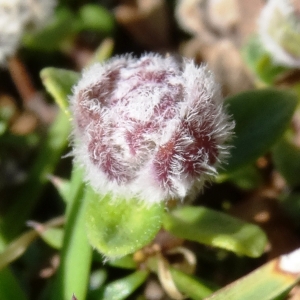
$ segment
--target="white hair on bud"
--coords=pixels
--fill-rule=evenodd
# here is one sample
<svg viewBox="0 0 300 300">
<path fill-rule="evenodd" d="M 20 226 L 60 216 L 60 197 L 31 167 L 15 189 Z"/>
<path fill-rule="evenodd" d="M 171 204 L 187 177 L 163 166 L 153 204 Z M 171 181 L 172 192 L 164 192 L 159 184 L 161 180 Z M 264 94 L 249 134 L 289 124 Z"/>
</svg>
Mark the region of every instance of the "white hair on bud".
<svg viewBox="0 0 300 300">
<path fill-rule="evenodd" d="M 110 193 L 115 198 L 129 199 L 136 198 L 147 203 L 151 203 L 173 199 L 184 200 L 193 192 L 201 189 L 205 181 L 217 175 L 216 167 L 229 155 L 227 141 L 231 138 L 234 124 L 224 110 L 219 86 L 206 66 L 196 66 L 192 60 L 184 60 L 180 63 L 170 56 L 165 58 L 151 52 L 138 59 L 131 56 L 116 57 L 103 64 L 96 64 L 85 70 L 81 79 L 73 89 L 73 94 L 70 99 L 73 118 L 73 130 L 72 139 L 75 161 L 84 167 L 86 181 L 90 183 L 95 190 L 102 194 Z"/>
</svg>

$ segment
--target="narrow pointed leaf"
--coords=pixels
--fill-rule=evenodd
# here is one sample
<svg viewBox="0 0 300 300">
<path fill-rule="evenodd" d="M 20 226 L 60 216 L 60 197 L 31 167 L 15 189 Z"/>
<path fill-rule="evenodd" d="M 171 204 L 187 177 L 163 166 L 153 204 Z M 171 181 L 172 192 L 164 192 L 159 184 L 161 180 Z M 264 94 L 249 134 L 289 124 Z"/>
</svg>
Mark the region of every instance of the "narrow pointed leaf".
<svg viewBox="0 0 300 300">
<path fill-rule="evenodd" d="M 281 256 L 264 265 L 246 276 L 236 281 L 213 294 L 205 300 L 222 300 L 226 299 L 235 300 L 251 300 L 255 299 L 264 300 L 274 300 L 293 287 L 300 279 L 300 251 L 299 249 L 289 254 Z"/>
<path fill-rule="evenodd" d="M 194 276 L 185 273 L 178 269 L 173 267 L 167 263 L 163 265 L 168 269 L 163 271 L 167 274 L 170 270 L 170 277 L 162 276 L 162 274 L 159 275 L 159 260 L 162 259 L 158 256 L 153 256 L 148 258 L 146 264 L 148 269 L 157 274 L 160 278 L 164 278 L 165 284 L 169 285 L 168 284 L 168 280 L 173 281 L 171 285 L 175 284 L 176 289 L 185 295 L 192 299 L 199 300 L 203 299 L 214 292 L 217 288 L 211 284 L 210 283 L 210 287 L 207 283 L 202 282 L 201 279 L 197 278 Z"/>
<path fill-rule="evenodd" d="M 110 38 L 107 38 L 103 40 L 103 41 L 95 51 L 93 57 L 89 62 L 88 65 L 91 65 L 95 63 L 100 63 L 110 58 L 113 52 L 114 46 L 114 40 Z"/>
<path fill-rule="evenodd" d="M 112 201 L 110 195 L 102 196 L 97 194 L 90 190 L 90 195 L 88 202 L 86 214 L 86 228 L 88 237 L 93 247 L 106 256 L 110 258 L 114 258 L 124 256 L 133 252 L 141 248 L 152 241 L 161 226 L 161 222 L 164 206 L 160 203 L 147 206 L 145 204 L 134 199 L 128 201 L 120 199 Z"/>
<path fill-rule="evenodd" d="M 173 279 L 178 289 L 187 296 L 191 298 L 192 299 L 198 300 L 203 299 L 214 292 L 207 286 L 198 279 L 193 278 L 193 277 L 182 272 L 176 269 L 171 267 L 170 270 Z"/>
<path fill-rule="evenodd" d="M 56 102 L 63 111 L 69 116 L 70 114 L 68 108 L 69 104 L 68 103 L 68 97 L 71 93 L 71 89 L 74 84 L 79 80 L 80 74 L 73 71 L 49 67 L 42 70 L 40 74 L 43 83 L 47 90 L 53 97 Z"/>
<path fill-rule="evenodd" d="M 140 270 L 142 271 L 137 271 L 134 273 L 121 279 L 115 281 L 107 285 L 104 289 L 103 296 L 100 300 L 121 300 L 125 299 L 135 291 L 147 278 L 149 273 L 146 271 Z"/>
<path fill-rule="evenodd" d="M 261 255 L 265 248 L 267 240 L 265 234 L 258 226 L 244 222 L 236 218 L 230 216 L 226 214 L 202 207 L 186 206 L 175 210 L 169 214 L 165 214 L 163 225 L 165 229 L 178 237 L 221 248 L 240 254 L 246 255 L 252 257 L 257 257 Z"/>
<path fill-rule="evenodd" d="M 67 202 L 68 204 L 71 193 L 70 186 L 70 181 L 65 179 L 60 178 L 56 176 L 49 176 L 49 178 L 52 184 L 54 185 L 62 199 L 66 204 Z"/>
<path fill-rule="evenodd" d="M 100 269 L 98 269 L 92 272 L 90 276 L 90 289 L 92 294 L 96 294 L 98 290 L 99 289 L 103 286 L 107 279 L 108 275 L 107 273 L 108 273 L 106 269 L 102 268 Z M 95 297 L 91 298 L 94 299 L 94 298 Z"/>
<path fill-rule="evenodd" d="M 49 228 L 41 233 L 40 235 L 43 240 L 50 246 L 56 249 L 61 249 L 63 242 L 64 230 L 61 228 Z"/>
<path fill-rule="evenodd" d="M 43 224 L 38 223 L 33 221 L 28 221 L 28 225 L 32 226 L 35 229 L 27 231 L 9 243 L 6 247 L 0 254 L 0 271 L 10 263 L 19 258 L 27 249 L 34 240 L 39 236 L 45 235 L 49 235 L 48 231 L 49 232 L 55 229 L 54 226 L 61 226 L 63 218 L 59 217 L 52 219 L 47 222 Z"/>
<path fill-rule="evenodd" d="M 226 99 L 225 103 L 228 105 L 228 111 L 233 117 L 236 123 L 235 132 L 235 136 L 232 143 L 231 155 L 225 168 L 225 172 L 230 173 L 254 161 L 260 156 L 264 155 L 277 140 L 281 137 L 288 125 L 291 119 L 297 104 L 297 98 L 295 94 L 285 91 L 269 90 L 264 90 L 248 91 Z"/>
<path fill-rule="evenodd" d="M 14 240 L 6 247 L 4 251 L 0 253 L 0 270 L 1 270 L 9 264 L 18 258 L 27 250 L 28 246 L 32 243 L 34 239 L 38 237 L 38 233 L 33 230 L 31 230 L 23 234 Z"/>
</svg>

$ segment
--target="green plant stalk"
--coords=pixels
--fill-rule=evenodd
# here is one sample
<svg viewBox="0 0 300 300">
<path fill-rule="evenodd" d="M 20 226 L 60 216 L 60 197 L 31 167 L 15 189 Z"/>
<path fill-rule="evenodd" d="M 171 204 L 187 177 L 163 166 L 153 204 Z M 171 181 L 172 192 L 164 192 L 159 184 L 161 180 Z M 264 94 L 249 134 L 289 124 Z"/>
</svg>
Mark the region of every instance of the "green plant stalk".
<svg viewBox="0 0 300 300">
<path fill-rule="evenodd" d="M 39 152 L 39 155 L 33 165 L 33 166 L 25 183 L 17 193 L 16 197 L 17 201 L 12 205 L 7 213 L 1 218 L 0 227 L 0 250 L 3 250 L 6 244 L 20 232 L 35 205 L 44 185 L 48 181 L 47 176 L 53 172 L 57 163 L 61 157 L 63 151 L 66 147 L 68 142 L 68 136 L 70 132 L 70 123 L 64 112 L 60 111 L 55 121 L 49 130 L 48 135 Z"/>
<path fill-rule="evenodd" d="M 82 179 L 81 170 L 76 169 L 72 175 L 71 184 L 71 191 L 66 214 L 66 223 L 60 266 L 51 297 L 54 300 L 69 300 L 72 298 L 73 292 L 77 299 L 83 300 L 86 298 L 92 254 L 92 250 L 89 244 L 86 236 L 84 220 L 85 207 L 86 199 L 84 199 L 84 185 Z"/>
</svg>

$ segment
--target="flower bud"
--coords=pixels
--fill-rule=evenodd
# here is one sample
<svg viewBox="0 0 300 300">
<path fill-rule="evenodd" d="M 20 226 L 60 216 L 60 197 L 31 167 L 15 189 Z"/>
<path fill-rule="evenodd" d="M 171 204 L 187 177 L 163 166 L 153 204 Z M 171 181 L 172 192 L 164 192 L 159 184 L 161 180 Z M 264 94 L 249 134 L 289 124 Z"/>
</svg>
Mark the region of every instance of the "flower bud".
<svg viewBox="0 0 300 300">
<path fill-rule="evenodd" d="M 148 54 L 139 59 L 128 56 L 114 58 L 104 64 L 96 64 L 84 71 L 81 79 L 74 88 L 71 99 L 71 108 L 73 116 L 73 153 L 76 161 L 84 167 L 86 179 L 96 191 L 102 194 L 111 193 L 112 197 L 125 199 L 136 198 L 149 203 L 173 199 L 182 200 L 192 192 L 200 189 L 206 180 L 216 175 L 216 167 L 222 159 L 228 155 L 228 147 L 225 143 L 231 137 L 234 124 L 224 111 L 219 87 L 206 66 L 197 67 L 191 60 L 184 60 L 180 63 L 172 57 L 163 57 L 153 54 Z"/>
<path fill-rule="evenodd" d="M 292 67 L 300 67 L 300 5 L 296 3 L 299 0 L 269 0 L 263 9 L 259 21 L 259 28 L 261 41 L 266 50 L 270 53 L 275 62 L 281 65 Z"/>
</svg>

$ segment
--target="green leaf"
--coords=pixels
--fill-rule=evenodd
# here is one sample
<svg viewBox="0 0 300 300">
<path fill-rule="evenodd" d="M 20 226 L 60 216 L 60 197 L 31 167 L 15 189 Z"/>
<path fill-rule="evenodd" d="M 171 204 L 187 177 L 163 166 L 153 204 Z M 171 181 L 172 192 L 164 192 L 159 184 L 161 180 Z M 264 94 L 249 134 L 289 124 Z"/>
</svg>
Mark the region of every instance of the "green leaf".
<svg viewBox="0 0 300 300">
<path fill-rule="evenodd" d="M 105 34 L 112 34 L 114 27 L 115 24 L 113 16 L 110 12 L 103 7 L 97 4 L 87 4 L 83 6 L 82 6 L 79 12 L 78 27 L 82 30 L 93 30 L 98 31 Z"/>
<path fill-rule="evenodd" d="M 246 276 L 234 282 L 218 291 L 205 300 L 222 300 L 226 299 L 235 300 L 251 300 L 255 299 L 264 300 L 274 300 L 293 287 L 300 280 L 299 259 L 299 253 L 295 253 L 294 258 L 292 254 L 289 258 L 290 268 L 292 265 L 294 269 L 292 272 L 282 268 L 281 261 L 282 263 L 283 256 L 273 260 Z M 299 249 L 295 251 L 299 251 Z"/>
<path fill-rule="evenodd" d="M 272 155 L 275 167 L 285 179 L 290 186 L 296 186 L 300 184 L 300 149 L 296 145 L 289 141 L 288 137 L 284 136 L 272 149 Z"/>
<path fill-rule="evenodd" d="M 33 230 L 31 230 L 23 234 L 14 240 L 6 247 L 4 251 L 0 253 L 0 270 L 4 269 L 9 264 L 20 257 L 27 249 L 28 247 L 38 236 L 37 232 Z"/>
<path fill-rule="evenodd" d="M 24 36 L 23 41 L 23 45 L 29 48 L 45 52 L 50 52 L 60 50 L 63 46 L 68 40 L 73 38 L 77 31 L 77 26 L 75 20 L 75 16 L 69 9 L 65 8 L 61 8 L 56 11 L 53 19 L 46 27 L 38 31 L 28 33 Z"/>
<path fill-rule="evenodd" d="M 121 279 L 115 281 L 105 286 L 101 300 L 121 300 L 125 299 L 135 291 L 147 278 L 149 274 L 147 271 L 141 270 L 132 274 Z"/>
<path fill-rule="evenodd" d="M 56 176 L 51 175 L 50 177 L 49 175 L 49 179 L 51 182 L 55 187 L 65 203 L 68 203 L 70 199 L 69 199 L 71 194 L 70 191 L 70 181 Z"/>
<path fill-rule="evenodd" d="M 17 108 L 13 105 L 2 105 L 4 104 L 0 105 L 0 135 L 1 139 L 4 137 L 2 137 L 9 127 L 9 125 L 11 121 L 11 119 L 16 112 Z"/>
<path fill-rule="evenodd" d="M 46 243 L 50 246 L 56 249 L 61 249 L 63 242 L 64 230 L 61 228 L 49 228 L 44 231 L 43 230 L 40 234 L 41 237 L 44 241 Z"/>
<path fill-rule="evenodd" d="M 47 90 L 53 97 L 56 102 L 63 111 L 70 117 L 69 108 L 68 97 L 71 93 L 71 89 L 74 84 L 79 80 L 80 74 L 76 72 L 62 69 L 49 67 L 50 68 L 45 68 L 41 71 L 40 75 L 43 83 Z"/>
<path fill-rule="evenodd" d="M 179 290 L 179 291 L 192 299 L 200 300 L 209 295 L 218 288 L 215 285 L 212 289 L 212 284 L 204 283 L 201 279 L 194 277 L 196 276 L 189 275 L 173 267 L 162 257 L 155 255 L 157 256 L 152 256 L 147 259 L 146 264 L 147 268 L 158 275 L 162 284 L 162 286 L 167 288 L 175 284 L 175 288 Z M 159 267 L 160 264 L 164 264 L 162 268 Z M 174 290 L 172 287 L 173 295 L 175 298 Z"/>
<path fill-rule="evenodd" d="M 96 294 L 99 289 L 103 286 L 108 277 L 107 270 L 102 268 L 103 269 L 99 269 L 92 272 L 90 276 L 90 289 L 91 291 L 89 295 L 90 296 L 91 292 L 92 294 Z M 89 298 L 91 297 L 87 297 Z"/>
<path fill-rule="evenodd" d="M 278 76 L 288 70 L 287 68 L 280 66 L 275 64 L 270 55 L 264 48 L 260 41 L 260 38 L 257 36 L 253 36 L 247 43 L 242 51 L 243 57 L 249 67 L 259 78 L 261 80 L 268 84 L 272 84 L 277 80 Z"/>
<path fill-rule="evenodd" d="M 276 141 L 280 138 L 287 127 L 291 119 L 297 104 L 297 99 L 294 94 L 286 91 L 279 91 L 268 89 L 264 90 L 249 91 L 227 98 L 225 103 L 228 105 L 228 111 L 233 117 L 236 123 L 235 132 L 235 136 L 233 140 L 233 147 L 231 150 L 231 156 L 228 161 L 228 165 L 225 166 L 225 172 L 229 173 L 233 172 L 246 165 L 254 161 L 260 156 L 265 154 Z"/>
<path fill-rule="evenodd" d="M 164 208 L 163 203 L 148 205 L 135 199 L 129 201 L 122 199 L 112 200 L 110 195 L 102 196 L 97 194 L 90 189 L 86 214 L 86 231 L 91 244 L 101 253 L 110 258 L 115 258 L 127 255 L 141 248 L 152 241 L 161 226 L 161 220 Z"/>
<path fill-rule="evenodd" d="M 230 216 L 226 214 L 202 207 L 185 206 L 181 208 L 176 209 L 169 214 L 165 214 L 163 221 L 163 227 L 168 231 L 178 237 L 221 248 L 240 254 L 246 255 L 252 257 L 257 257 L 261 255 L 265 248 L 267 240 L 266 236 L 262 230 L 257 226 L 252 224 L 246 223 L 236 218 Z"/>
<path fill-rule="evenodd" d="M 191 298 L 196 300 L 203 299 L 209 295 L 213 293 L 211 292 L 214 292 L 198 279 L 197 279 L 178 270 L 174 268 L 170 267 L 170 271 L 175 284 L 178 289 L 183 293 Z"/>
<path fill-rule="evenodd" d="M 93 58 L 90 60 L 88 64 L 89 66 L 95 63 L 100 63 L 110 58 L 113 52 L 114 47 L 114 43 L 113 39 L 109 38 L 107 38 L 102 41 L 102 42 L 94 52 Z"/>
<path fill-rule="evenodd" d="M 24 292 L 20 287 L 19 284 L 13 274 L 9 269 L 5 269 L 0 272 L 0 299 L 3 300 L 10 300 L 14 299 L 23 300 L 28 300 Z"/>
<path fill-rule="evenodd" d="M 253 190 L 257 188 L 261 185 L 263 184 L 263 180 L 262 176 L 259 171 L 253 163 L 239 169 L 235 172 L 228 174 L 222 175 L 217 178 L 217 182 L 221 182 L 226 181 L 228 180 L 236 185 L 241 189 L 246 190 Z"/>
</svg>

